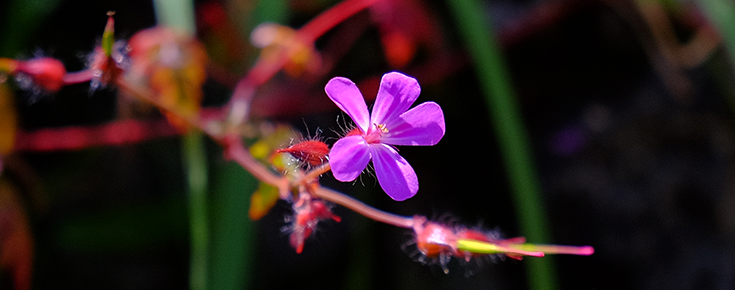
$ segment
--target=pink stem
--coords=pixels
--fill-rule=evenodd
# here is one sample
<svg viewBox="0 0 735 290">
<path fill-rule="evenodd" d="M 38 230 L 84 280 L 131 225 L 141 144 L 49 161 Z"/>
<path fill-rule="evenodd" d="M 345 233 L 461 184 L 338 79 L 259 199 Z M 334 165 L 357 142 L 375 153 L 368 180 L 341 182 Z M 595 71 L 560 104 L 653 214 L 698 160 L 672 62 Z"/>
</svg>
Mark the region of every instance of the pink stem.
<svg viewBox="0 0 735 290">
<path fill-rule="evenodd" d="M 91 81 L 94 77 L 94 71 L 91 69 L 87 69 L 77 72 L 68 72 L 64 75 L 63 80 L 64 85 L 66 85 L 82 83 Z"/>
<path fill-rule="evenodd" d="M 357 200 L 347 196 L 341 193 L 325 187 L 319 187 L 315 189 L 314 194 L 318 197 L 346 207 L 366 217 L 377 221 L 396 226 L 410 229 L 413 228 L 414 222 L 413 217 L 406 217 L 384 212 L 369 206 Z"/>
<path fill-rule="evenodd" d="M 592 255 L 594 252 L 594 248 L 590 246 L 572 246 L 550 245 L 524 244 L 519 245 L 509 245 L 509 247 L 526 250 L 535 251 L 539 251 L 543 252 L 547 254 L 559 254 L 582 255 Z"/>
<path fill-rule="evenodd" d="M 77 126 L 29 131 L 18 130 L 15 138 L 14 151 L 37 152 L 62 151 L 69 150 L 80 150 L 92 147 L 113 146 L 118 146 L 137 143 L 159 138 L 179 135 L 182 134 L 165 119 L 151 120 L 122 119 L 103 124 L 91 126 Z M 210 109 L 202 109 L 201 115 L 208 118 L 213 117 L 220 112 L 219 107 Z"/>
<path fill-rule="evenodd" d="M 347 0 L 337 4 L 326 11 L 317 16 L 298 30 L 298 33 L 303 40 L 308 42 L 312 42 L 337 25 L 341 23 L 348 18 L 381 0 Z"/>
<path fill-rule="evenodd" d="M 255 88 L 263 84 L 279 71 L 288 60 L 286 56 L 282 55 L 276 62 L 269 60 L 258 60 L 255 66 L 239 81 L 227 106 L 230 115 L 229 119 L 237 124 L 243 121 L 247 117 L 252 99 L 255 92 Z M 297 31 L 297 37 L 306 43 L 312 43 L 330 29 L 337 25 L 358 12 L 382 0 L 346 0 L 332 7 L 319 15 Z M 286 51 L 282 49 L 280 53 L 284 55 Z"/>
<path fill-rule="evenodd" d="M 330 163 L 327 162 L 322 165 L 319 166 L 314 168 L 301 178 L 301 180 L 308 182 L 312 180 L 315 180 L 320 176 L 325 173 L 330 171 L 331 167 Z"/>
<path fill-rule="evenodd" d="M 39 151 L 78 150 L 98 146 L 103 146 L 131 144 L 160 137 L 179 135 L 175 128 L 164 119 L 152 121 L 124 120 L 117 121 L 107 124 L 91 127 L 68 127 L 56 129 L 44 129 L 30 132 L 24 131 L 18 131 L 16 138 L 15 150 L 20 151 Z"/>
<path fill-rule="evenodd" d="M 240 142 L 225 142 L 224 139 L 213 136 L 211 136 L 225 146 L 227 157 L 235 161 L 259 180 L 268 184 L 278 187 L 282 198 L 285 198 L 288 194 L 290 186 L 287 178 L 276 174 L 266 168 L 261 164 L 244 148 Z"/>
</svg>

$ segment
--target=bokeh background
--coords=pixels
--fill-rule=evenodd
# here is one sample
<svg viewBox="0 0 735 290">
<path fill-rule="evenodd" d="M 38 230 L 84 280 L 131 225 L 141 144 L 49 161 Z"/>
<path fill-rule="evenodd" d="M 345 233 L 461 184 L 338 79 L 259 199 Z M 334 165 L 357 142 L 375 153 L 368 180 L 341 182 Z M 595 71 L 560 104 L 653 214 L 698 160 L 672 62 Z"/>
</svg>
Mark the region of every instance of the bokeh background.
<svg viewBox="0 0 735 290">
<path fill-rule="evenodd" d="M 495 0 L 479 2 L 485 26 L 476 26 L 499 51 L 500 67 L 520 115 L 518 134 L 527 137 L 532 176 L 527 181 L 537 184 L 549 244 L 590 245 L 597 251 L 591 256 L 555 256 L 551 259 L 555 289 L 735 289 L 735 137 L 733 63 L 728 48 L 733 2 L 716 0 L 606 1 L 542 0 L 513 1 Z M 387 0 L 352 16 L 317 40 L 318 65 L 297 73 L 281 72 L 257 90 L 252 116 L 257 122 L 286 123 L 303 134 L 334 141 L 345 117 L 328 100 L 322 89 L 331 76 L 344 76 L 356 81 L 368 98 L 375 95 L 381 74 L 395 69 L 416 77 L 423 87 L 419 102 L 433 100 L 443 106 L 448 133 L 437 146 L 399 148 L 419 176 L 421 189 L 415 198 L 399 203 L 388 198 L 369 174 L 354 184 L 337 183 L 328 173 L 322 183 L 384 210 L 406 216 L 418 214 L 501 232 L 508 237 L 528 235 L 522 231 L 508 169 L 488 92 L 482 88 L 488 83 L 450 1 Z M 162 136 L 130 144 L 69 150 L 41 150 L 19 146 L 13 154 L 3 157 L 3 192 L 0 201 L 0 253 L 27 253 L 2 260 L 1 289 L 13 289 L 13 266 L 32 265 L 32 289 L 185 289 L 189 287 L 189 212 L 180 136 Z M 528 260 L 482 260 L 482 265 L 451 262 L 448 275 L 437 265 L 424 265 L 412 259 L 411 232 L 375 222 L 338 206 L 333 209 L 343 222 L 324 222 L 299 255 L 289 246 L 284 219 L 290 212 L 289 204 L 280 201 L 262 220 L 251 221 L 248 216 L 250 196 L 258 184 L 241 169 L 224 159 L 216 143 L 206 142 L 210 241 L 207 285 L 212 289 L 529 289 Z M 87 56 L 100 39 L 108 11 L 115 10 L 116 36 L 122 40 L 157 23 L 152 1 L 121 1 L 7 0 L 0 3 L 0 56 L 21 59 L 42 55 L 61 59 L 69 71 L 83 70 Z M 250 31 L 266 20 L 298 29 L 338 1 L 284 1 L 224 0 L 194 2 L 198 37 L 205 45 L 210 59 L 203 106 L 221 107 L 229 98 L 236 81 L 252 66 L 261 51 L 250 43 Z M 90 94 L 88 84 L 70 85 L 51 95 L 20 90 L 9 78 L 19 119 L 19 140 L 37 131 L 101 125 L 121 119 L 166 120 L 153 110 L 138 109 L 111 87 Z M 22 221 L 24 216 L 32 239 L 10 248 L 8 229 Z"/>
</svg>

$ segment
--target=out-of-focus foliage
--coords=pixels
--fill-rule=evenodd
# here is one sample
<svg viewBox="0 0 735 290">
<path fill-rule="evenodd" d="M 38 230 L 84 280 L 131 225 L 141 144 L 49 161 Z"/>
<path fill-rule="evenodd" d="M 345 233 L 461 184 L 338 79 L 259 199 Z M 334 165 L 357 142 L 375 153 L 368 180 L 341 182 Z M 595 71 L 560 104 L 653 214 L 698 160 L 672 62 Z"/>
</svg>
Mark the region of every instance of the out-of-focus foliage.
<svg viewBox="0 0 735 290">
<path fill-rule="evenodd" d="M 187 128 L 186 122 L 179 117 L 190 118 L 197 117 L 201 104 L 203 94 L 201 87 L 206 78 L 205 66 L 207 59 L 205 50 L 198 41 L 176 31 L 161 26 L 136 33 L 129 41 L 131 64 L 129 77 L 137 82 L 140 82 L 154 90 L 156 98 L 167 108 L 176 112 L 175 114 L 165 113 L 171 122 L 181 129 Z"/>
<path fill-rule="evenodd" d="M 19 193 L 17 188 L 5 178 L 0 178 L 0 269 L 9 273 L 15 290 L 29 290 L 31 286 L 33 263 L 34 258 L 33 247 L 33 240 L 30 227 L 29 222 L 24 206 L 19 198 Z M 0 283 L 4 283 L 0 279 Z"/>
<path fill-rule="evenodd" d="M 17 127 L 18 123 L 14 97 L 11 90 L 4 84 L 0 84 L 0 156 L 5 156 L 12 152 L 14 145 Z"/>
<path fill-rule="evenodd" d="M 278 149 L 283 148 L 291 142 L 297 137 L 292 128 L 286 125 L 278 125 L 273 128 L 265 126 L 264 130 L 265 137 L 252 144 L 249 149 L 250 153 L 257 159 L 278 171 L 287 174 L 295 174 L 299 169 L 299 164 L 287 154 L 283 153 L 276 153 Z M 256 191 L 251 195 L 251 199 L 249 213 L 249 217 L 254 220 L 258 220 L 270 211 L 280 197 L 278 188 L 261 182 Z"/>
</svg>

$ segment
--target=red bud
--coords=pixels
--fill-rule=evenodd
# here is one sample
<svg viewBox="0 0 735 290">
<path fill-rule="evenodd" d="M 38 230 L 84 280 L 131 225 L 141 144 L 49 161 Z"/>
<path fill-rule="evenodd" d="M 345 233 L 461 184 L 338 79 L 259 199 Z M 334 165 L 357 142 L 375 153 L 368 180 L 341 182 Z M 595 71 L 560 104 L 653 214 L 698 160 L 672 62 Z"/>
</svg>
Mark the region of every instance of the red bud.
<svg viewBox="0 0 735 290">
<path fill-rule="evenodd" d="M 19 62 L 15 72 L 29 77 L 33 84 L 48 92 L 55 92 L 59 90 L 64 83 L 63 79 L 66 72 L 64 65 L 59 60 L 48 57 L 41 57 Z"/>
<path fill-rule="evenodd" d="M 306 163 L 311 166 L 317 166 L 323 164 L 327 160 L 327 156 L 330 150 L 327 144 L 323 142 L 314 140 L 308 140 L 293 145 L 287 148 L 275 151 L 279 153 L 285 152 L 290 154 L 301 161 Z"/>
</svg>

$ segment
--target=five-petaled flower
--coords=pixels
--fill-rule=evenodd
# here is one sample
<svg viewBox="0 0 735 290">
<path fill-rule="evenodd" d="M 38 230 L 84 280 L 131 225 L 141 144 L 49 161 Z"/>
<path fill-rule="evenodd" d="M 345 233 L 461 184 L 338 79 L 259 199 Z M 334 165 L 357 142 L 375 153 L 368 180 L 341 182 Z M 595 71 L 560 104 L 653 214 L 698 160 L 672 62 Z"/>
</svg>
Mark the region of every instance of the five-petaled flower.
<svg viewBox="0 0 735 290">
<path fill-rule="evenodd" d="M 445 133 L 444 115 L 439 105 L 433 102 L 426 102 L 408 110 L 420 94 L 420 87 L 416 79 L 397 72 L 391 72 L 383 76 L 372 112 L 368 115 L 368 108 L 357 86 L 347 78 L 335 77 L 327 83 L 325 90 L 330 99 L 353 120 L 357 128 L 334 144 L 329 155 L 330 164 L 335 178 L 343 182 L 355 180 L 372 159 L 378 182 L 386 193 L 395 200 L 402 201 L 414 196 L 418 190 L 418 179 L 413 169 L 392 145 L 428 146 L 437 144 Z"/>
</svg>

